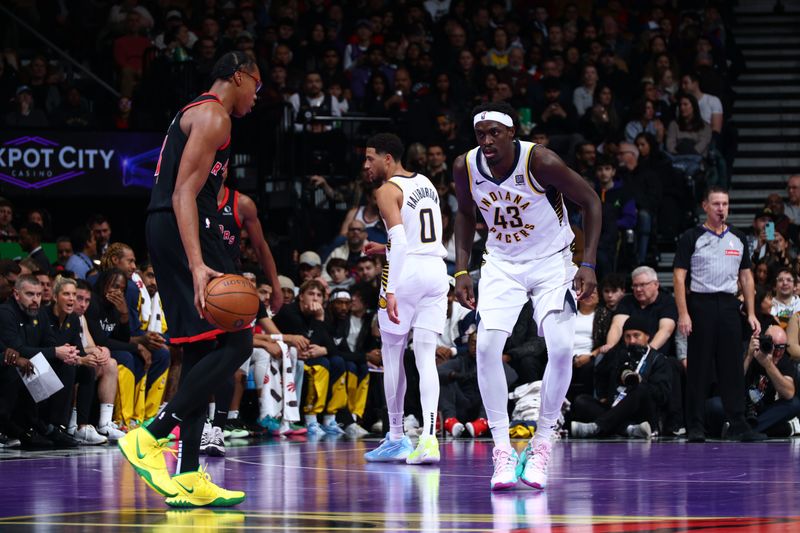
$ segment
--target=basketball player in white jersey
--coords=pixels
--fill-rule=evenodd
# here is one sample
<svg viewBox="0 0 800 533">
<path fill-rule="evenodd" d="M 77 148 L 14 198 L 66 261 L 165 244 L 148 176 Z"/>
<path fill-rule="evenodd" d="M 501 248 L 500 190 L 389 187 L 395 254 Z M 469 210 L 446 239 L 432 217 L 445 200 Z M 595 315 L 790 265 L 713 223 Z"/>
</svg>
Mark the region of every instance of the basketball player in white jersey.
<svg viewBox="0 0 800 533">
<path fill-rule="evenodd" d="M 383 183 L 376 193 L 377 203 L 388 232 L 388 245 L 371 244 L 366 251 L 370 254 L 388 252 L 388 268 L 382 274 L 378 316 L 381 333 L 385 393 L 391 429 L 379 447 L 365 454 L 365 460 L 372 462 L 404 461 L 409 464 L 438 463 L 440 456 L 434 427 L 439 395 L 439 384 L 435 361 L 437 339 L 445 326 L 448 283 L 445 262 L 446 250 L 441 242 L 442 224 L 438 193 L 428 177 L 405 170 L 400 162 L 405 148 L 397 135 L 382 133 L 374 136 L 367 141 L 364 167 L 370 179 Z M 413 349 L 420 378 L 420 390 L 423 415 L 423 431 L 415 450 L 403 430 L 404 398 L 406 387 L 403 358 L 409 332 L 413 327 Z"/>
<path fill-rule="evenodd" d="M 453 171 L 459 207 L 456 219 L 456 295 L 462 304 L 474 310 L 475 304 L 472 281 L 467 271 L 475 231 L 477 206 L 488 228 L 485 262 L 481 269 L 478 300 L 477 364 L 479 387 L 494 441 L 492 490 L 513 488 L 520 481 L 539 490 L 545 487 L 553 434 L 571 378 L 574 319 L 578 300 L 590 296 L 596 285 L 595 260 L 601 222 L 601 205 L 597 195 L 583 178 L 568 168 L 556 154 L 542 146 L 515 139 L 517 121 L 515 109 L 505 103 L 486 103 L 473 109 L 474 129 L 479 146 L 456 158 Z M 542 383 L 540 416 L 535 434 L 520 457 L 510 444 L 507 408 L 508 394 L 502 363 L 502 350 L 523 306 L 530 297 L 539 334 L 545 338 L 549 358 Z M 569 224 L 563 194 L 583 209 L 585 247 L 580 267 L 573 264 L 571 246 L 574 236 Z"/>
</svg>

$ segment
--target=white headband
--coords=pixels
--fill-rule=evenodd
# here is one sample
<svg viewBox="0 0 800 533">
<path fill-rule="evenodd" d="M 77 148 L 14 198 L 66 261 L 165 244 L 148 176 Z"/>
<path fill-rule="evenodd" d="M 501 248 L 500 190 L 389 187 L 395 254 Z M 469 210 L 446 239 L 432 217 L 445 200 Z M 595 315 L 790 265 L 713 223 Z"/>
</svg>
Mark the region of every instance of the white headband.
<svg viewBox="0 0 800 533">
<path fill-rule="evenodd" d="M 507 114 L 501 112 L 495 111 L 484 111 L 474 116 L 473 126 L 476 126 L 479 122 L 486 121 L 495 121 L 500 123 L 508 127 L 513 127 L 513 121 L 511 117 Z"/>
</svg>

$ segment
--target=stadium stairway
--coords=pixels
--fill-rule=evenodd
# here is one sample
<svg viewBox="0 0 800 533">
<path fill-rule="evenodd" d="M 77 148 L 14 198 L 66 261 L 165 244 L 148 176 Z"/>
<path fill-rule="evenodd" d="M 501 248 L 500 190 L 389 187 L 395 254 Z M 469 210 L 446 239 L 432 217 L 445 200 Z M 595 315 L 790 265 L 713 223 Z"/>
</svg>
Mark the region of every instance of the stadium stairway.
<svg viewBox="0 0 800 533">
<path fill-rule="evenodd" d="M 734 225 L 743 228 L 750 227 L 755 209 L 761 207 L 768 194 L 775 192 L 785 197 L 785 186 L 788 176 L 800 170 L 800 33 L 796 30 L 800 22 L 800 1 L 784 1 L 785 12 L 773 13 L 774 0 L 750 0 L 741 2 L 735 10 L 737 20 L 733 30 L 746 62 L 745 68 L 734 85 L 736 99 L 731 119 L 738 130 L 738 149 L 731 178 L 731 205 L 729 221 Z M 672 287 L 672 263 L 675 253 L 663 251 L 657 268 L 662 287 Z"/>
</svg>

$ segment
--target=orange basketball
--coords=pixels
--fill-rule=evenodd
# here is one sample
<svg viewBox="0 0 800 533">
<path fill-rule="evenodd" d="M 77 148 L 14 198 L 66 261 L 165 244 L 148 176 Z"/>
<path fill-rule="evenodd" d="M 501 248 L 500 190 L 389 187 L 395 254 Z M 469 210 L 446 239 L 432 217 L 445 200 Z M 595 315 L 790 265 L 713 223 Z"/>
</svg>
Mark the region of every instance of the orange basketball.
<svg viewBox="0 0 800 533">
<path fill-rule="evenodd" d="M 225 331 L 235 331 L 243 329 L 251 325 L 256 316 L 259 306 L 259 299 L 255 288 L 251 282 L 242 276 L 230 274 L 226 274 L 210 281 L 205 289 L 205 300 L 206 304 L 204 315 L 207 321 L 213 325 Z"/>
</svg>

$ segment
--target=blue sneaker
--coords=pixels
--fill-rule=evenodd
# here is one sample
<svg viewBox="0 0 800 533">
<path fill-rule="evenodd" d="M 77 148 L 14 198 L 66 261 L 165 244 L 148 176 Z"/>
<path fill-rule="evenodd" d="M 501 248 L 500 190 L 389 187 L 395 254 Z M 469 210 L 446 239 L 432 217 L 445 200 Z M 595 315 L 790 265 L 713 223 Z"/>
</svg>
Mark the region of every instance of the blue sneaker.
<svg viewBox="0 0 800 533">
<path fill-rule="evenodd" d="M 414 450 L 414 448 L 409 438 L 405 435 L 400 441 L 392 441 L 388 432 L 377 448 L 364 454 L 365 460 L 369 462 L 404 462 Z"/>
<path fill-rule="evenodd" d="M 317 439 L 325 435 L 324 431 L 318 422 L 311 422 L 307 424 L 307 435 L 309 439 Z"/>
<path fill-rule="evenodd" d="M 322 423 L 321 427 L 325 434 L 332 436 L 340 436 L 345 434 L 345 432 L 338 424 L 335 420 L 330 420 L 328 423 Z"/>
<path fill-rule="evenodd" d="M 280 427 L 280 422 L 276 418 L 269 416 L 263 417 L 265 418 L 258 419 L 257 423 L 266 430 L 268 434 L 272 434 L 278 431 Z"/>
</svg>

